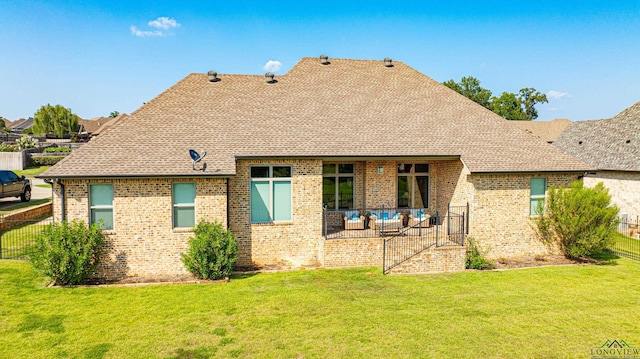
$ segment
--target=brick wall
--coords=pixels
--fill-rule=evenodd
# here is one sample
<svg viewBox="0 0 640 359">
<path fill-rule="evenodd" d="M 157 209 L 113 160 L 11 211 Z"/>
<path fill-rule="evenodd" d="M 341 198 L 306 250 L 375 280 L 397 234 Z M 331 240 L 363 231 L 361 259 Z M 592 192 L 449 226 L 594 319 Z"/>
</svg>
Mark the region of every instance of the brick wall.
<svg viewBox="0 0 640 359">
<path fill-rule="evenodd" d="M 268 268 L 279 269 L 321 266 L 324 241 L 322 234 L 322 160 L 279 159 L 277 160 L 239 160 L 236 165 L 236 176 L 229 181 L 229 209 L 231 230 L 238 237 L 239 255 L 237 266 L 241 268 Z M 250 223 L 250 165 L 292 165 L 292 221 L 284 223 Z"/>
<path fill-rule="evenodd" d="M 463 271 L 465 267 L 466 252 L 465 247 L 456 246 L 454 247 L 446 247 L 430 248 L 422 252 L 406 261 L 391 269 L 389 273 L 396 274 L 434 273 L 441 272 L 452 272 Z"/>
<path fill-rule="evenodd" d="M 382 266 L 383 244 L 383 238 L 354 238 L 352 239 L 334 239 L 326 241 L 324 245 L 324 266 L 329 268 L 334 267 L 378 266 Z"/>
<path fill-rule="evenodd" d="M 52 213 L 52 203 L 51 202 L 29 208 L 2 216 L 2 221 L 0 224 L 0 230 L 4 231 L 25 224 L 19 221 L 30 221 L 39 219 L 47 216 Z"/>
<path fill-rule="evenodd" d="M 187 273 L 180 258 L 180 253 L 184 252 L 188 245 L 188 240 L 193 234 L 191 230 L 173 229 L 172 218 L 172 182 L 193 182 L 196 186 L 196 222 L 202 219 L 221 222 L 226 227 L 226 179 L 178 179 L 162 178 L 160 179 L 120 179 L 64 180 L 66 208 L 66 219 L 70 221 L 76 219 L 89 222 L 89 212 L 88 191 L 90 183 L 112 183 L 114 192 L 114 229 L 103 232 L 106 238 L 109 257 L 98 269 L 97 276 L 108 279 L 115 279 L 127 276 L 157 276 Z M 54 188 L 54 219 L 61 220 L 60 186 L 56 184 Z"/>
<path fill-rule="evenodd" d="M 530 214 L 530 179 L 534 177 L 547 178 L 547 188 L 553 185 L 558 186 L 565 186 L 579 178 L 579 174 L 563 173 L 535 173 L 531 174 L 474 174 L 469 176 L 469 180 L 473 184 L 474 194 L 471 203 L 471 231 L 470 236 L 476 239 L 479 246 L 483 249 L 488 250 L 487 256 L 493 258 L 543 254 L 549 253 L 549 248 L 539 241 L 535 233 L 534 222 Z"/>
<path fill-rule="evenodd" d="M 592 175 L 582 178 L 586 187 L 593 187 L 599 182 L 603 182 L 604 186 L 608 188 L 612 203 L 617 205 L 620 209 L 620 213 L 626 213 L 630 215 L 630 219 L 640 215 L 640 172 L 604 171 L 599 171 L 596 175 Z"/>
</svg>

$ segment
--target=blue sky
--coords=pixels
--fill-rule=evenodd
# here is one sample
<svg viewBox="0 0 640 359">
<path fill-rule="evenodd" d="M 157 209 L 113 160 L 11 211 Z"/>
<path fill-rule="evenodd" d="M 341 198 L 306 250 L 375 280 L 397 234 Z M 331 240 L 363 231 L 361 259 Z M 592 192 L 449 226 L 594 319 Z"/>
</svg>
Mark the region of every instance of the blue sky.
<svg viewBox="0 0 640 359">
<path fill-rule="evenodd" d="M 302 57 L 315 57 L 324 53 L 335 58 L 378 59 L 389 57 L 407 64 L 439 82 L 473 75 L 497 96 L 503 91 L 516 92 L 523 87 L 533 87 L 549 96 L 549 104 L 538 105 L 540 120 L 567 118 L 574 120 L 609 118 L 640 100 L 640 1 L 507 1 L 489 2 L 467 1 L 200 1 L 32 1 L 0 0 L 0 115 L 12 120 L 31 116 L 44 104 L 62 104 L 83 118 L 106 116 L 112 111 L 130 113 L 190 73 L 214 69 L 219 73 L 264 74 L 268 62 L 275 74 L 284 74 Z"/>
</svg>

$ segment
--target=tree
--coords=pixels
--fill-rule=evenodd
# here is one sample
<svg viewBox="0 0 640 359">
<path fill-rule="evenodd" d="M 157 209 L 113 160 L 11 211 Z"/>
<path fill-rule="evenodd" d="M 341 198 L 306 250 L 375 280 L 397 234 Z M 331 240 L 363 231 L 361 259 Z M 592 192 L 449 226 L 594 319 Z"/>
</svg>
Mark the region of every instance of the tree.
<svg viewBox="0 0 640 359">
<path fill-rule="evenodd" d="M 538 103 L 549 103 L 546 95 L 539 92 L 533 88 L 523 88 L 519 90 L 519 95 L 518 97 L 523 111 L 526 115 L 526 120 L 532 120 L 538 118 L 538 113 L 534 106 Z"/>
<path fill-rule="evenodd" d="M 72 113 L 71 109 L 58 105 L 54 106 L 48 105 L 43 106 L 35 113 L 34 118 L 33 132 L 40 135 L 50 133 L 56 134 L 59 137 L 78 131 L 78 116 Z"/>
<path fill-rule="evenodd" d="M 473 77 L 463 77 L 458 84 L 453 80 L 444 81 L 443 84 L 448 87 L 508 120 L 532 120 L 538 118 L 538 113 L 535 107 L 536 104 L 548 102 L 546 95 L 539 92 L 534 88 L 521 88 L 518 94 L 507 92 L 503 92 L 499 97 L 491 96 L 491 91 L 480 86 L 480 81 Z"/>
<path fill-rule="evenodd" d="M 112 111 L 109 116 L 109 118 L 114 118 L 118 116 L 120 114 L 119 111 Z"/>
<path fill-rule="evenodd" d="M 490 109 L 495 113 L 504 118 L 508 120 L 525 120 L 525 115 L 522 110 L 518 97 L 513 93 L 503 92 L 500 97 L 495 97 L 495 96 L 491 98 Z"/>
<path fill-rule="evenodd" d="M 568 258 L 578 258 L 595 254 L 601 252 L 610 245 L 617 230 L 619 209 L 610 203 L 611 197 L 601 181 L 593 188 L 584 187 L 582 181 L 577 181 L 570 184 L 567 189 L 553 187 L 549 189 L 545 208 L 540 201 L 537 211 L 540 215 L 537 219 L 538 234 L 542 240 L 548 243 L 556 243 Z"/>
<path fill-rule="evenodd" d="M 462 77 L 460 83 L 456 83 L 456 82 L 452 80 L 446 81 L 443 84 L 488 109 L 490 105 L 491 91 L 487 89 L 480 86 L 480 81 L 472 76 Z"/>
</svg>

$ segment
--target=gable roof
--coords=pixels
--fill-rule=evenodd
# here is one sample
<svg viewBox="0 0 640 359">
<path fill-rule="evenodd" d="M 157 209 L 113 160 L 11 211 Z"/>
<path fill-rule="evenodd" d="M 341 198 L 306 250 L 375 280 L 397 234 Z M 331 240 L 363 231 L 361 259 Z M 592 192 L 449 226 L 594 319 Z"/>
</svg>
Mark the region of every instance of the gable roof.
<svg viewBox="0 0 640 359">
<path fill-rule="evenodd" d="M 602 120 L 578 121 L 573 123 L 565 129 L 554 143 L 554 145 L 594 167 L 601 170 L 636 171 L 640 171 L 640 101 L 611 118 Z"/>
<path fill-rule="evenodd" d="M 114 118 L 108 118 L 100 116 L 100 117 L 93 118 L 88 120 L 78 119 L 79 126 L 81 127 L 80 132 L 94 133 L 101 127 L 105 124 L 111 122 Z"/>
<path fill-rule="evenodd" d="M 285 75 L 276 77 L 276 83 L 267 83 L 262 75 L 219 75 L 219 81 L 209 82 L 207 74 L 191 74 L 131 114 L 126 121 L 119 121 L 106 133 L 96 138 L 44 173 L 41 177 L 128 176 L 206 176 L 235 174 L 235 159 L 247 157 L 348 157 L 352 158 L 441 156 L 460 157 L 472 172 L 584 171 L 590 167 L 556 148 L 510 124 L 506 120 L 401 62 L 394 62 L 394 67 L 385 67 L 382 61 L 335 59 L 323 66 L 318 58 L 304 58 Z M 208 151 L 206 171 L 193 171 L 188 149 Z M 145 136 L 132 137 L 137 132 Z"/>
<path fill-rule="evenodd" d="M 562 131 L 572 122 L 568 119 L 555 119 L 551 121 L 511 121 L 512 124 L 520 128 L 525 130 L 548 143 L 554 142 Z"/>
<path fill-rule="evenodd" d="M 119 115 L 113 118 L 108 118 L 109 121 L 104 122 L 99 128 L 92 132 L 92 135 L 96 135 L 96 136 L 102 133 L 107 130 L 114 125 L 119 121 L 127 118 L 129 116 L 126 114 L 119 114 Z"/>
</svg>

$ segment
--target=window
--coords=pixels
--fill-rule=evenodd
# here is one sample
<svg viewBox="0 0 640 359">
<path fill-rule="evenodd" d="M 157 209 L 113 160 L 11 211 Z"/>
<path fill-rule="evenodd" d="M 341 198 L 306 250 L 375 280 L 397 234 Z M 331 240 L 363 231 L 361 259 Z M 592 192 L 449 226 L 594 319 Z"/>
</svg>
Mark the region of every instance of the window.
<svg viewBox="0 0 640 359">
<path fill-rule="evenodd" d="M 174 183 L 173 186 L 172 196 L 173 210 L 173 228 L 191 228 L 195 226 L 195 183 Z"/>
<path fill-rule="evenodd" d="M 323 164 L 323 204 L 329 209 L 354 209 L 354 164 Z"/>
<path fill-rule="evenodd" d="M 113 184 L 92 184 L 89 186 L 90 214 L 90 223 L 100 223 L 102 220 L 102 229 L 109 230 L 114 228 L 113 213 Z"/>
<path fill-rule="evenodd" d="M 397 169 L 398 176 L 397 183 L 398 196 L 397 201 L 398 208 L 429 208 L 429 164 L 398 164 Z"/>
<path fill-rule="evenodd" d="M 534 216 L 539 214 L 537 209 L 539 204 L 544 207 L 545 196 L 546 186 L 546 178 L 531 178 L 530 183 L 530 215 Z"/>
<path fill-rule="evenodd" d="M 251 204 L 251 223 L 262 223 L 284 221 L 290 221 L 292 213 L 291 172 L 291 166 L 254 166 L 250 168 L 251 179 L 250 188 Z"/>
</svg>

